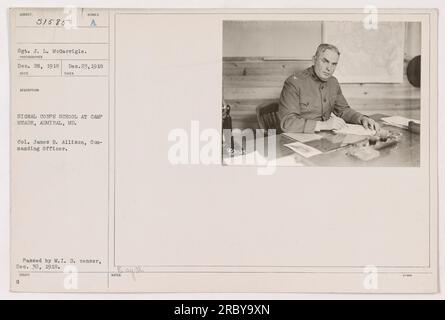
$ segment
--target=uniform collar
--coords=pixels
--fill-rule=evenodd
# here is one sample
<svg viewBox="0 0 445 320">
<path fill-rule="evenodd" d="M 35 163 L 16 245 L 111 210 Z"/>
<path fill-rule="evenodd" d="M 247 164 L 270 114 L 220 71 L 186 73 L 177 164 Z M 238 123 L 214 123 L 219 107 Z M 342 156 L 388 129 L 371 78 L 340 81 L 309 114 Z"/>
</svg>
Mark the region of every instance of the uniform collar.
<svg viewBox="0 0 445 320">
<path fill-rule="evenodd" d="M 323 83 L 327 82 L 327 80 L 323 80 L 318 77 L 314 69 L 314 65 L 312 65 L 309 69 L 309 71 L 311 75 L 312 78 L 316 81 L 322 82 Z"/>
</svg>

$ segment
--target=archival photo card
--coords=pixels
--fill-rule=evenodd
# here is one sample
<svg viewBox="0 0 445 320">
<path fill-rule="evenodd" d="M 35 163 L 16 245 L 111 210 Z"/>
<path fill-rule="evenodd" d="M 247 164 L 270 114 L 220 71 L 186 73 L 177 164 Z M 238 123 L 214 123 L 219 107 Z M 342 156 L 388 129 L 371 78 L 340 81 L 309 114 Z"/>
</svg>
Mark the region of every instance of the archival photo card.
<svg viewBox="0 0 445 320">
<path fill-rule="evenodd" d="M 72 8 L 15 8 L 10 10 L 11 130 L 11 292 L 211 292 L 262 293 L 266 292 L 335 293 L 434 293 L 438 291 L 437 104 L 437 11 L 433 9 L 183 9 L 179 10 Z"/>
</svg>

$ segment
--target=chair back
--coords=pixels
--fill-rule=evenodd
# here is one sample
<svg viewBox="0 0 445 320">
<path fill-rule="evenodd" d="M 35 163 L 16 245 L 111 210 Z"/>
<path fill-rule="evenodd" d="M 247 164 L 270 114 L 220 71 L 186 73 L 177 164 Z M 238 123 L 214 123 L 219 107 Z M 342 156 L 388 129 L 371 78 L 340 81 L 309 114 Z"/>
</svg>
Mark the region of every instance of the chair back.
<svg viewBox="0 0 445 320">
<path fill-rule="evenodd" d="M 277 134 L 281 133 L 280 122 L 278 115 L 278 102 L 268 102 L 257 106 L 256 111 L 258 122 L 260 128 L 266 130 L 271 129 L 275 129 Z"/>
</svg>

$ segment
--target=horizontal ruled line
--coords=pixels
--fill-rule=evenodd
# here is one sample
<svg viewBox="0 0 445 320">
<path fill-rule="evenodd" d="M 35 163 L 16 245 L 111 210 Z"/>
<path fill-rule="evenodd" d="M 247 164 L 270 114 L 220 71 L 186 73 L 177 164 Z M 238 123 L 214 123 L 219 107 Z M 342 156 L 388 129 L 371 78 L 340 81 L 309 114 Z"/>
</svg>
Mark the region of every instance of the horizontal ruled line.
<svg viewBox="0 0 445 320">
<path fill-rule="evenodd" d="M 24 75 L 18 75 L 18 77 L 26 78 L 37 77 L 55 77 L 64 78 L 81 77 L 108 77 L 108 75 L 88 75 L 90 76 L 82 75 L 47 75 L 43 76 L 33 75 L 28 76 Z"/>
<path fill-rule="evenodd" d="M 33 44 L 31 45 L 40 44 L 65 44 L 69 45 L 74 44 L 109 44 L 109 42 L 18 42 L 15 44 L 21 44 L 19 45 L 26 44 Z"/>
<path fill-rule="evenodd" d="M 17 28 L 38 28 L 42 29 L 49 28 L 53 28 L 64 29 L 68 31 L 74 30 L 78 28 L 88 28 L 92 29 L 105 28 L 110 28 L 107 26 L 93 26 L 95 27 L 87 26 L 78 26 L 74 27 L 66 28 L 63 26 L 14 26 Z"/>
<path fill-rule="evenodd" d="M 89 61 L 89 60 L 96 61 L 108 61 L 111 59 L 106 58 L 102 59 L 98 58 L 92 59 L 85 58 L 81 59 L 77 58 L 62 58 L 64 59 L 56 58 L 52 59 L 48 58 L 16 58 L 16 60 L 21 61 L 37 60 L 42 61 L 65 61 L 67 60 L 72 61 L 76 60 Z"/>
<path fill-rule="evenodd" d="M 121 272 L 117 271 L 113 272 L 113 271 L 108 272 L 104 271 L 79 271 L 76 273 L 83 274 L 81 273 L 88 274 L 136 274 L 159 273 L 170 273 L 183 274 L 192 273 L 204 273 L 236 274 L 240 273 L 245 274 L 262 274 L 266 273 L 273 274 L 278 274 L 282 273 L 289 274 L 310 274 L 314 273 L 325 274 L 363 274 L 363 272 L 358 272 L 354 271 L 350 272 L 346 271 L 338 271 L 340 272 L 332 271 L 151 271 L 133 272 L 129 271 Z M 64 271 L 16 271 L 18 272 L 28 274 L 64 274 Z M 385 272 L 379 272 L 379 274 L 434 274 L 431 272 L 390 272 L 392 271 Z"/>
</svg>

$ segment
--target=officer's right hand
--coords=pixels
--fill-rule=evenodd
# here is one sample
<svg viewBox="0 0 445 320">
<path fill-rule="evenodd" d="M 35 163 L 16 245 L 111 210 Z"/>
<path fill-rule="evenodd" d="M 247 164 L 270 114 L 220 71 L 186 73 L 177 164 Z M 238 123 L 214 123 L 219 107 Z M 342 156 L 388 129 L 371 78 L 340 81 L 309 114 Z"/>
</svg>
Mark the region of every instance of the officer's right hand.
<svg viewBox="0 0 445 320">
<path fill-rule="evenodd" d="M 346 122 L 341 118 L 337 117 L 331 117 L 330 119 L 325 122 L 325 129 L 328 130 L 338 130 L 343 128 L 346 126 Z"/>
</svg>

